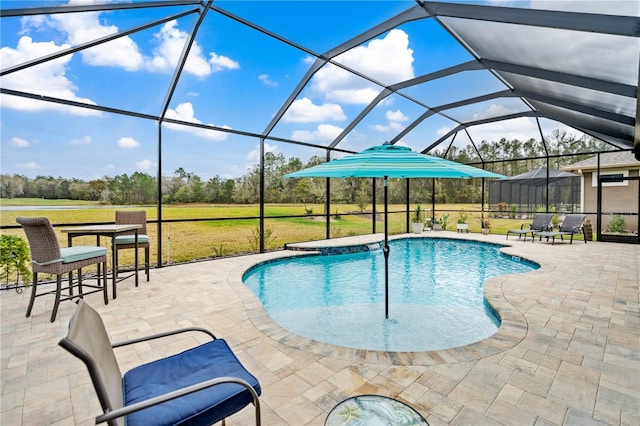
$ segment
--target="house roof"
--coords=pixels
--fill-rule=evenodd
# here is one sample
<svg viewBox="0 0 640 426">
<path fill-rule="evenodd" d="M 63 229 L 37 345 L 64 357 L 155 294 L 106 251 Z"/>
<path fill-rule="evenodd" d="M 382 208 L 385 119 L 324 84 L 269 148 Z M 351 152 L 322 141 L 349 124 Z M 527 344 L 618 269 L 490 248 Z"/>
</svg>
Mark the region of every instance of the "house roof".
<svg viewBox="0 0 640 426">
<path fill-rule="evenodd" d="M 561 171 L 553 169 L 548 169 L 542 166 L 524 173 L 514 176 L 510 177 L 508 181 L 520 181 L 543 180 L 546 182 L 548 174 L 549 179 L 554 180 L 565 178 L 577 177 L 578 175 L 565 171 Z"/>
<path fill-rule="evenodd" d="M 600 167 L 603 169 L 619 168 L 626 167 L 636 169 L 640 169 L 640 164 L 634 157 L 633 153 L 628 151 L 621 151 L 617 152 L 600 153 Z M 562 170 L 569 171 L 574 171 L 579 169 L 584 170 L 593 170 L 598 168 L 598 155 L 585 160 L 563 167 Z"/>
</svg>

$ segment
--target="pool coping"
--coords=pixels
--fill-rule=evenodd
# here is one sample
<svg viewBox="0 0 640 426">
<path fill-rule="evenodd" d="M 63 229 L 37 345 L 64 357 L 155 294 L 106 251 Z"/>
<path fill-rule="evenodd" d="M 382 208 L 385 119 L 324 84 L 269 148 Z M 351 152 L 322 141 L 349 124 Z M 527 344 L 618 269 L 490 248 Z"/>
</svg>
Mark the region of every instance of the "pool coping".
<svg viewBox="0 0 640 426">
<path fill-rule="evenodd" d="M 439 350 L 416 352 L 399 352 L 358 349 L 333 345 L 297 335 L 281 327 L 271 319 L 258 298 L 242 281 L 243 275 L 258 264 L 264 263 L 264 260 L 255 260 L 252 264 L 235 267 L 228 275 L 228 282 L 243 302 L 249 319 L 258 330 L 272 339 L 290 347 L 323 356 L 330 356 L 350 361 L 388 365 L 418 365 L 429 366 L 474 361 L 504 352 L 520 343 L 527 334 L 528 324 L 524 315 L 508 302 L 503 292 L 503 284 L 512 274 L 503 275 L 490 278 L 484 285 L 485 300 L 501 321 L 499 329 L 492 335 L 480 341 L 460 347 Z M 426 234 L 404 234 L 392 236 L 388 239 L 423 238 L 436 238 L 459 239 L 503 246 L 500 251 L 508 255 L 518 256 L 509 252 L 512 245 L 485 241 L 467 235 L 461 236 L 449 233 L 445 236 L 436 233 Z M 320 254 L 322 250 L 311 250 L 312 243 L 304 243 L 308 246 L 303 250 L 287 250 L 276 253 L 272 260 L 315 254 Z M 342 239 L 337 247 L 350 247 L 358 244 Z M 330 247 L 330 239 L 316 242 L 318 246 Z M 541 264 L 538 270 L 525 273 L 531 274 L 548 268 Z M 371 244 L 371 237 L 359 245 Z M 533 259 L 521 258 L 534 263 Z"/>
</svg>

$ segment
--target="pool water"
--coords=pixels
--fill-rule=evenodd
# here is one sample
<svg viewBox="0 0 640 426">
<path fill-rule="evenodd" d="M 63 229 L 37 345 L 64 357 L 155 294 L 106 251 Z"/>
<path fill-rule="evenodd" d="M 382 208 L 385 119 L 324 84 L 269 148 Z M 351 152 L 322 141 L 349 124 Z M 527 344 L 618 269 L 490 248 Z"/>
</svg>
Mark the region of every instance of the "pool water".
<svg viewBox="0 0 640 426">
<path fill-rule="evenodd" d="M 283 328 L 307 338 L 340 346 L 370 350 L 414 352 L 458 347 L 485 339 L 497 331 L 500 323 L 484 300 L 483 285 L 488 278 L 502 274 L 521 273 L 537 269 L 539 265 L 500 254 L 498 245 L 470 241 L 434 238 L 409 238 L 390 241 L 389 274 L 389 319 L 384 316 L 384 259 L 382 250 L 367 251 L 353 254 L 321 255 L 287 258 L 258 265 L 244 274 L 243 281 L 259 298 L 272 319 Z"/>
</svg>

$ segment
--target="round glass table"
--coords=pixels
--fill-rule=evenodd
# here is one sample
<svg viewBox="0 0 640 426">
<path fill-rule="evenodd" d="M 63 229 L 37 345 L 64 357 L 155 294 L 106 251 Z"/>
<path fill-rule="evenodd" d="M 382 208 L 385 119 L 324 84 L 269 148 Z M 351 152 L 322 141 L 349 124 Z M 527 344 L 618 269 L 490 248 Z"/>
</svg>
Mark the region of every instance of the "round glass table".
<svg viewBox="0 0 640 426">
<path fill-rule="evenodd" d="M 340 426 L 344 425 L 353 426 L 394 426 L 417 425 L 428 425 L 428 422 L 413 408 L 399 401 L 386 396 L 376 395 L 360 395 L 346 399 L 335 406 L 328 415 L 325 421 L 325 426 Z"/>
</svg>

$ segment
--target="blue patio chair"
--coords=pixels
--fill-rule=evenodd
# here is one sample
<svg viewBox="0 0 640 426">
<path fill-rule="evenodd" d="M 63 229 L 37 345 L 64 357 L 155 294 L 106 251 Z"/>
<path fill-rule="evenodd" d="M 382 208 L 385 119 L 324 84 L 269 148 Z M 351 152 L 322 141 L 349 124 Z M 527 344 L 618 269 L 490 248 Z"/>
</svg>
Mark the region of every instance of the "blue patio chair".
<svg viewBox="0 0 640 426">
<path fill-rule="evenodd" d="M 535 234 L 541 240 L 544 236 L 547 240 L 551 237 L 553 246 L 556 236 L 559 236 L 562 241 L 564 236 L 570 236 L 570 243 L 571 245 L 575 234 L 581 233 L 584 237 L 584 231 L 583 227 L 586 216 L 585 214 L 567 214 L 563 222 L 558 231 L 551 231 L 539 232 Z M 587 243 L 587 238 L 585 237 L 583 242 Z"/>
<path fill-rule="evenodd" d="M 512 229 L 507 231 L 506 239 L 508 239 L 509 234 L 517 234 L 519 239 L 524 235 L 524 241 L 526 241 L 527 234 L 531 234 L 532 238 L 532 243 L 535 239 L 536 233 L 543 231 L 549 231 L 552 229 L 551 222 L 553 214 L 551 213 L 537 213 L 532 223 L 527 223 L 521 225 L 520 229 Z"/>
<path fill-rule="evenodd" d="M 142 425 L 210 425 L 222 420 L 239 411 L 251 403 L 255 404 L 255 423 L 260 426 L 260 410 L 259 397 L 261 390 L 258 380 L 246 370 L 223 339 L 217 339 L 210 331 L 200 328 L 185 328 L 112 344 L 100 315 L 86 303 L 81 300 L 70 322 L 68 333 L 58 344 L 84 362 L 88 370 L 103 411 L 96 419 L 96 424 L 106 422 L 110 425 L 125 425 L 129 426 Z M 187 332 L 202 332 L 211 337 L 211 341 L 178 354 L 141 365 L 122 375 L 113 348 L 171 336 Z"/>
</svg>

